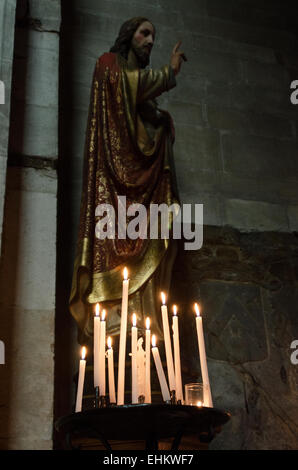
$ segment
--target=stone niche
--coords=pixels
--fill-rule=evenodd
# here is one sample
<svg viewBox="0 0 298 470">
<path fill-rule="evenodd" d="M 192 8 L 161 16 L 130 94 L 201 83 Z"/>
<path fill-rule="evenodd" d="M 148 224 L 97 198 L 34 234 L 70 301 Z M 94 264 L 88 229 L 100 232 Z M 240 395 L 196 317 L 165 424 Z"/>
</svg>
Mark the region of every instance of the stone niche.
<svg viewBox="0 0 298 470">
<path fill-rule="evenodd" d="M 298 238 L 296 233 L 257 232 L 243 233 L 229 227 L 204 227 L 204 245 L 199 251 L 184 251 L 182 242 L 174 268 L 174 275 L 169 302 L 179 304 L 181 332 L 182 371 L 184 382 L 201 380 L 194 316 L 193 302 L 198 301 L 201 307 L 206 345 L 209 373 L 213 396 L 214 406 L 230 411 L 233 417 L 208 448 L 215 449 L 298 449 L 297 434 L 298 411 L 297 407 L 298 385 L 298 367 L 291 363 L 291 342 L 298 338 L 297 302 L 298 298 Z"/>
</svg>

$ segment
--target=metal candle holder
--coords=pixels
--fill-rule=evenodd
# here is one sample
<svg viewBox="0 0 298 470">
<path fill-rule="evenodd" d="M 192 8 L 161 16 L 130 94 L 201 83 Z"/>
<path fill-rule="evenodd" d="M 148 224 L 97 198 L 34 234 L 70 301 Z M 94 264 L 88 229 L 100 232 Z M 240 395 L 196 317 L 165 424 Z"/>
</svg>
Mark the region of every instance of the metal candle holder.
<svg viewBox="0 0 298 470">
<path fill-rule="evenodd" d="M 110 406 L 109 396 L 107 395 L 100 395 L 99 392 L 99 386 L 95 387 L 95 393 L 94 408 L 106 408 Z"/>
</svg>

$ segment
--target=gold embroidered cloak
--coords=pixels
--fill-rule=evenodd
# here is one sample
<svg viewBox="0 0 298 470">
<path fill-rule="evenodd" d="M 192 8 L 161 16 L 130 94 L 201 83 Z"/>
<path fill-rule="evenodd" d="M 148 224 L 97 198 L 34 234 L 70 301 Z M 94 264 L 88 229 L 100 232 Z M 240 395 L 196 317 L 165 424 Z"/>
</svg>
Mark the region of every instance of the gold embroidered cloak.
<svg viewBox="0 0 298 470">
<path fill-rule="evenodd" d="M 176 252 L 174 240 L 164 239 L 119 239 L 116 234 L 115 239 L 100 239 L 96 237 L 95 228 L 99 218 L 95 216 L 96 207 L 101 204 L 112 204 L 117 218 L 117 196 L 125 196 L 127 208 L 133 203 L 142 203 L 147 209 L 151 203 L 171 205 L 178 202 L 173 163 L 172 147 L 174 140 L 174 128 L 170 115 L 158 108 L 155 98 L 176 85 L 174 71 L 167 65 L 158 70 L 139 69 L 134 54 L 131 50 L 127 60 L 115 53 L 105 53 L 97 60 L 93 77 L 86 137 L 83 174 L 83 181 L 78 240 L 69 305 L 71 313 L 77 322 L 82 338 L 91 337 L 93 325 L 94 304 L 98 302 L 108 308 L 108 330 L 110 334 L 116 334 L 120 323 L 119 306 L 121 302 L 123 273 L 124 265 L 128 268 L 130 281 L 129 288 L 129 308 L 136 312 L 140 320 L 149 315 L 153 321 L 152 330 L 160 331 L 159 313 L 160 303 L 158 297 L 161 289 L 168 289 L 171 271 Z"/>
</svg>

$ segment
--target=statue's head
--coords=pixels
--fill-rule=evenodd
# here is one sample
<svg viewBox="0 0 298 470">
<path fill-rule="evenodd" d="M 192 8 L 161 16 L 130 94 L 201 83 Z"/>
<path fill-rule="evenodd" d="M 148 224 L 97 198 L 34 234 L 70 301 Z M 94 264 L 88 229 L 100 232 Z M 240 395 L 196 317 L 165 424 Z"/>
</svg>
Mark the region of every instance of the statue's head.
<svg viewBox="0 0 298 470">
<path fill-rule="evenodd" d="M 121 27 L 117 38 L 114 45 L 110 50 L 110 52 L 117 52 L 127 59 L 130 48 L 132 48 L 135 53 L 141 68 L 145 67 L 149 64 L 151 51 L 154 43 L 155 35 L 155 29 L 152 23 L 147 18 L 141 17 L 134 17 L 124 23 Z"/>
</svg>

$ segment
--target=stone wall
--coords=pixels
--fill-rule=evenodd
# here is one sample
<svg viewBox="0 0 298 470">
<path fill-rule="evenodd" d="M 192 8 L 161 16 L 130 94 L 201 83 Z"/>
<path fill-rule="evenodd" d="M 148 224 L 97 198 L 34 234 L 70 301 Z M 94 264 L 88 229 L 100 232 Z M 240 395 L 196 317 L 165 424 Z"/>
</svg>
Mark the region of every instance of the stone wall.
<svg viewBox="0 0 298 470">
<path fill-rule="evenodd" d="M 13 60 L 14 32 L 15 16 L 16 0 L 7 0 L 1 2 L 0 9 L 0 79 L 4 88 L 4 102 L 0 101 L 1 132 L 0 137 L 0 251 L 1 249 L 1 239 L 3 223 L 3 215 L 5 191 L 5 186 L 7 158 L 9 130 L 10 108 L 11 80 Z"/>
<path fill-rule="evenodd" d="M 201 305 L 208 358 L 209 377 L 212 389 L 214 406 L 229 410 L 233 417 L 209 447 L 213 449 L 297 449 L 298 393 L 298 367 L 291 363 L 291 342 L 298 337 L 297 303 L 298 293 L 298 234 L 256 233 L 242 233 L 234 228 L 205 228 L 203 248 L 196 252 L 184 252 L 182 246 L 174 267 L 175 279 L 172 286 L 171 301 L 178 303 L 181 314 L 181 337 L 183 360 L 182 373 L 186 381 L 196 381 L 201 378 L 194 321 L 193 301 L 198 301 Z"/>
<path fill-rule="evenodd" d="M 58 87 L 60 2 L 55 0 L 47 1 L 17 1 L 16 19 L 13 18 L 13 28 L 8 35 L 11 39 L 15 35 L 9 146 L 2 245 L 2 254 L 0 274 L 0 325 L 1 337 L 6 347 L 6 363 L 1 372 L 0 401 L 0 435 L 1 449 L 52 449 L 54 396 L 55 293 L 56 265 L 57 168 L 58 150 Z"/>
<path fill-rule="evenodd" d="M 97 57 L 111 48 L 123 20 L 139 15 L 148 17 L 158 29 L 152 56 L 152 66 L 157 67 L 167 63 L 174 44 L 180 39 L 188 60 L 177 79 L 177 87 L 159 99 L 160 105 L 171 112 L 176 128 L 175 159 L 179 189 L 182 203 L 204 203 L 204 248 L 196 253 L 180 251 L 171 295 L 181 307 L 190 320 L 190 299 L 200 298 L 206 320 L 207 351 L 215 405 L 231 410 L 233 416 L 232 421 L 212 444 L 212 448 L 297 448 L 295 417 L 297 413 L 297 367 L 290 364 L 290 342 L 297 337 L 297 325 L 294 314 L 297 283 L 294 264 L 297 254 L 296 242 L 298 195 L 297 126 L 297 109 L 290 101 L 290 82 L 298 78 L 297 49 L 297 7 L 290 1 L 272 0 L 269 7 L 266 0 L 153 0 L 149 1 L 95 0 L 77 0 L 70 4 L 64 1 L 63 8 L 61 63 L 61 150 L 59 218 L 57 303 L 58 331 L 64 331 L 63 341 L 57 337 L 57 354 L 61 381 L 56 386 L 56 416 L 69 412 L 74 402 L 74 389 L 72 379 L 77 359 L 76 328 L 67 311 L 79 214 L 83 149 L 92 74 Z M 194 337 L 191 344 L 185 341 L 184 368 L 185 380 L 199 374 Z M 183 335 L 194 329 L 186 320 Z"/>
</svg>

